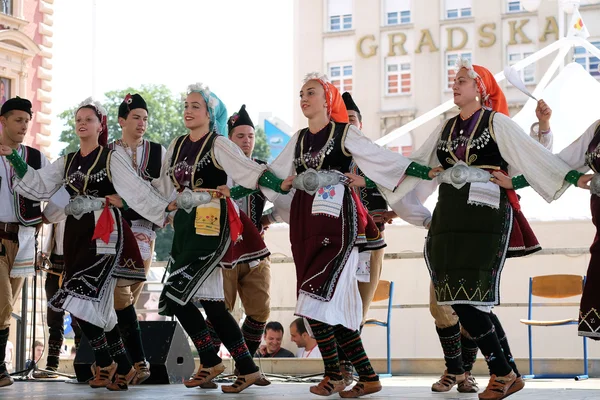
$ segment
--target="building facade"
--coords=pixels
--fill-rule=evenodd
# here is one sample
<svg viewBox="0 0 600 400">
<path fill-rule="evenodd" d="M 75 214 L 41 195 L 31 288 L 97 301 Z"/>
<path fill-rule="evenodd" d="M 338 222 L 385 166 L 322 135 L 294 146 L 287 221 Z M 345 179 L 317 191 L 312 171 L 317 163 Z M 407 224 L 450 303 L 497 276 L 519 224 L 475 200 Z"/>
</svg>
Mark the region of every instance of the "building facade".
<svg viewBox="0 0 600 400">
<path fill-rule="evenodd" d="M 363 115 L 363 132 L 374 141 L 453 97 L 451 88 L 455 74 L 453 66 L 459 57 L 470 58 L 473 63 L 484 65 L 495 73 L 557 40 L 560 26 L 558 3 L 562 1 L 470 0 L 295 0 L 295 59 L 294 64 L 295 88 L 299 91 L 303 76 L 310 71 L 323 71 L 340 90 L 351 92 Z M 393 142 L 388 146 L 407 155 L 422 143 L 440 121 L 456 113 L 458 109 L 454 109 Z M 599 1 L 583 0 L 579 9 L 591 36 L 588 40 L 600 48 L 600 6 Z M 578 61 L 596 78 L 600 80 L 599 61 L 582 48 L 575 48 L 564 61 Z M 521 72 L 523 81 L 533 89 L 554 58 L 551 54 Z M 513 116 L 527 100 L 523 94 L 503 82 L 503 86 Z M 294 112 L 294 128 L 299 128 L 307 124 L 297 105 Z M 565 18 L 567 30 L 570 20 L 569 16 Z M 539 3 L 530 11 L 532 3 Z"/>
<path fill-rule="evenodd" d="M 49 156 L 49 147 L 51 142 L 50 119 L 51 110 L 52 46 L 53 4 L 55 0 L 0 0 L 0 105 L 9 98 L 17 96 L 28 98 L 32 101 L 34 113 L 29 133 L 25 140 L 27 144 L 39 149 Z"/>
</svg>

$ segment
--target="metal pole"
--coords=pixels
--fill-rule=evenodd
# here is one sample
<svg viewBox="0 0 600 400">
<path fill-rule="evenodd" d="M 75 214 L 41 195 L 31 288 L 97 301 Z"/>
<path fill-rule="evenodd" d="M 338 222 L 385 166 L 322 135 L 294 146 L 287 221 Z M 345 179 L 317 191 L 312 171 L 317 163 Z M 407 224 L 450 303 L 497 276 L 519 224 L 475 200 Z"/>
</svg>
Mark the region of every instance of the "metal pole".
<svg viewBox="0 0 600 400">
<path fill-rule="evenodd" d="M 97 94 L 96 89 L 97 91 L 96 78 L 96 0 L 92 0 L 92 28 L 91 26 L 92 32 L 92 66 L 91 70 L 92 74 L 92 95 L 96 100 Z"/>
<path fill-rule="evenodd" d="M 24 277 L 24 282 L 22 290 L 21 309 L 20 332 L 20 336 L 17 340 L 16 369 L 14 370 L 19 371 L 24 369 L 27 355 L 27 322 L 28 300 L 28 289 L 29 279 Z"/>
</svg>

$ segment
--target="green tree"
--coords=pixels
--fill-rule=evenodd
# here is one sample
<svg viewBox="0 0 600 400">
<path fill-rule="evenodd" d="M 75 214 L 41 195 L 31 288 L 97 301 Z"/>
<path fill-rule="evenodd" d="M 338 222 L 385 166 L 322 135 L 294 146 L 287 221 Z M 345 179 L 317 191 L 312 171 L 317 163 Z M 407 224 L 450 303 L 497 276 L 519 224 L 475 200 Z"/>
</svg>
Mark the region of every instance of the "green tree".
<svg viewBox="0 0 600 400">
<path fill-rule="evenodd" d="M 263 128 L 259 126 L 255 130 L 255 147 L 252 156 L 257 159 L 265 161 L 268 161 L 271 155 L 270 148 L 268 144 L 266 134 Z"/>
<path fill-rule="evenodd" d="M 167 261 L 169 257 L 171 249 L 172 242 L 174 234 L 174 231 L 171 224 L 161 229 L 156 232 L 155 248 L 156 258 L 157 261 Z"/>
<path fill-rule="evenodd" d="M 183 103 L 180 95 L 172 93 L 165 85 L 142 85 L 139 89 L 130 88 L 106 92 L 103 104 L 108 114 L 108 120 L 109 142 L 121 138 L 121 129 L 118 123 L 118 108 L 127 93 L 139 93 L 147 103 L 149 114 L 148 126 L 145 138 L 151 141 L 160 143 L 167 147 L 174 138 L 187 132 L 182 118 L 183 110 Z M 75 133 L 75 120 L 74 116 L 77 106 L 75 106 L 58 114 L 65 126 L 60 136 L 60 141 L 68 144 L 60 155 L 65 155 L 78 149 L 78 139 Z"/>
</svg>

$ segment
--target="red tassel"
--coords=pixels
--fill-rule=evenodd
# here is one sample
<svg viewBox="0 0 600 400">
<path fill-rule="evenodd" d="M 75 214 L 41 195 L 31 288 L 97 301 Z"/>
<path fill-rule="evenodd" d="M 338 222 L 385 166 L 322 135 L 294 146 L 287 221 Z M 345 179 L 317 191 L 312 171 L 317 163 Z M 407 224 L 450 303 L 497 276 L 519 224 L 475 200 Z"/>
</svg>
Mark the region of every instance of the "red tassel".
<svg viewBox="0 0 600 400">
<path fill-rule="evenodd" d="M 355 190 L 349 189 L 351 193 L 354 202 L 356 206 L 357 212 L 359 232 L 364 232 L 366 228 L 367 224 L 368 213 L 363 204 L 360 200 Z"/>
<path fill-rule="evenodd" d="M 112 213 L 109 208 L 110 203 L 108 198 L 105 198 L 105 205 L 104 209 L 97 222 L 93 235 L 92 240 L 98 239 L 99 238 L 107 244 L 109 243 L 111 233 L 114 231 L 114 224 L 115 222 Z"/>
<path fill-rule="evenodd" d="M 243 232 L 243 225 L 241 220 L 231 199 L 227 198 L 228 217 L 228 221 L 230 226 L 230 234 L 233 244 L 240 240 Z"/>
<path fill-rule="evenodd" d="M 505 189 L 506 191 L 508 200 L 512 207 L 514 211 L 519 212 L 520 212 L 521 209 L 519 199 L 517 194 L 515 190 L 513 189 Z M 501 172 L 507 176 L 509 176 L 507 172 L 501 170 L 500 172 Z"/>
</svg>

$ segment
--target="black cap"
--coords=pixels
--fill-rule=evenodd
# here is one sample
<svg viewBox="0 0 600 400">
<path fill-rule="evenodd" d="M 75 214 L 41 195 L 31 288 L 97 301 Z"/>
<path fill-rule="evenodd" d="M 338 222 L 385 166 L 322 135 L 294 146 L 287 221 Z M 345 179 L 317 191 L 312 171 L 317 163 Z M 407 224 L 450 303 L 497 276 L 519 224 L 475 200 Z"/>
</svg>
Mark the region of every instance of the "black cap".
<svg viewBox="0 0 600 400">
<path fill-rule="evenodd" d="M 347 110 L 350 111 L 356 111 L 360 115 L 360 111 L 358 107 L 353 100 L 352 95 L 348 92 L 344 92 L 342 95 L 343 100 Z"/>
<path fill-rule="evenodd" d="M 228 132 L 231 132 L 236 126 L 246 125 L 250 126 L 254 129 L 254 125 L 251 119 L 246 110 L 245 103 L 236 114 L 235 112 L 229 119 L 227 123 L 228 127 Z"/>
<path fill-rule="evenodd" d="M 148 111 L 146 102 L 141 95 L 137 94 L 127 94 L 125 98 L 119 107 L 118 113 L 118 117 L 126 119 L 130 111 L 140 108 Z"/>
<path fill-rule="evenodd" d="M 18 110 L 26 112 L 32 117 L 32 104 L 29 100 L 21 98 L 17 96 L 17 97 L 7 100 L 2 106 L 0 112 L 0 116 L 2 116 L 9 112 L 14 110 Z"/>
</svg>

